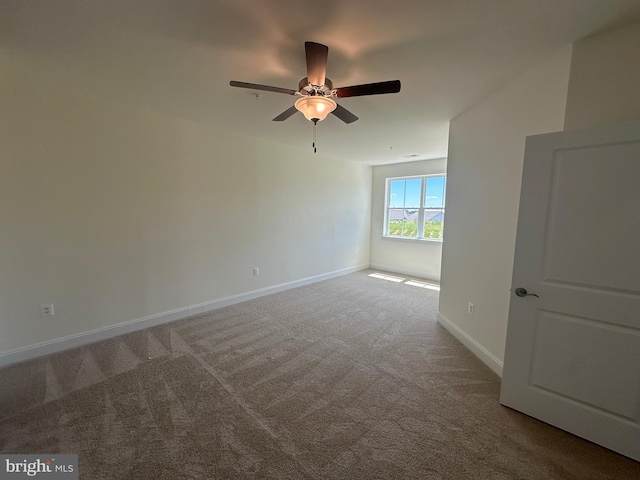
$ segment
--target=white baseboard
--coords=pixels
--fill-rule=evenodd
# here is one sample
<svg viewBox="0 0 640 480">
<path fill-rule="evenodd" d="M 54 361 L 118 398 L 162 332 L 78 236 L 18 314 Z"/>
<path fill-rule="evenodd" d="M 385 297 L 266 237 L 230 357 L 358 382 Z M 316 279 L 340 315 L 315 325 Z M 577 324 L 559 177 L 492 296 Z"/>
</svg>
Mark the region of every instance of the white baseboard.
<svg viewBox="0 0 640 480">
<path fill-rule="evenodd" d="M 502 378 L 503 362 L 498 359 L 475 340 L 457 326 L 451 322 L 439 312 L 437 314 L 437 321 L 445 328 L 468 349 L 475 355 L 493 371 Z"/>
<path fill-rule="evenodd" d="M 238 303 L 333 278 L 369 268 L 369 264 L 346 268 L 310 277 L 222 298 L 144 317 L 97 329 L 43 342 L 2 353 L 0 353 L 0 367 L 28 360 L 77 347 L 90 344 L 125 334 L 211 311 Z"/>
<path fill-rule="evenodd" d="M 378 264 L 371 264 L 369 268 L 379 270 L 386 272 L 395 273 L 423 279 L 431 280 L 440 283 L 440 278 L 433 275 L 429 275 L 422 272 L 413 270 L 401 269 L 396 268 L 396 267 Z"/>
</svg>

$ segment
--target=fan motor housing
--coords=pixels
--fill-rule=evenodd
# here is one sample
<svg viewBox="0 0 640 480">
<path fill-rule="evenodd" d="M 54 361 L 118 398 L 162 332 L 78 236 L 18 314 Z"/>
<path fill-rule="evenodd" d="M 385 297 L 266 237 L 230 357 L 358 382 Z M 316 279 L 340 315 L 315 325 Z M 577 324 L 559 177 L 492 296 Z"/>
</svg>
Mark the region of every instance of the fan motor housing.
<svg viewBox="0 0 640 480">
<path fill-rule="evenodd" d="M 332 96 L 333 84 L 329 78 L 325 78 L 325 82 L 323 86 L 312 86 L 309 82 L 307 77 L 304 78 L 299 81 L 299 92 L 303 95 L 316 95 L 320 94 L 324 96 Z"/>
</svg>

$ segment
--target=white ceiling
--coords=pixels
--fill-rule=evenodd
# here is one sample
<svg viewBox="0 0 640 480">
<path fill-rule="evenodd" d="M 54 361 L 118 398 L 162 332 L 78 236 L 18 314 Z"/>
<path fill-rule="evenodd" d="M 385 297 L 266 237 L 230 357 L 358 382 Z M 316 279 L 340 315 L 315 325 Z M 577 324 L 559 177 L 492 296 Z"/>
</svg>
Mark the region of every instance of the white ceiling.
<svg viewBox="0 0 640 480">
<path fill-rule="evenodd" d="M 312 125 L 299 113 L 282 123 L 270 120 L 293 104 L 295 97 L 262 91 L 257 99 L 250 90 L 229 87 L 230 79 L 294 89 L 306 74 L 304 42 L 308 40 L 329 45 L 328 75 L 336 87 L 398 79 L 403 83 L 399 94 L 339 99 L 339 103 L 361 118 L 348 126 L 332 115 L 317 125 L 318 149 L 322 153 L 375 165 L 408 160 L 403 155 L 419 155 L 413 159 L 446 157 L 449 121 L 559 48 L 591 33 L 640 20 L 640 0 L 326 0 L 322 2 L 269 0 L 0 0 L 0 68 L 16 65 L 89 94 L 206 123 L 311 151 Z"/>
</svg>

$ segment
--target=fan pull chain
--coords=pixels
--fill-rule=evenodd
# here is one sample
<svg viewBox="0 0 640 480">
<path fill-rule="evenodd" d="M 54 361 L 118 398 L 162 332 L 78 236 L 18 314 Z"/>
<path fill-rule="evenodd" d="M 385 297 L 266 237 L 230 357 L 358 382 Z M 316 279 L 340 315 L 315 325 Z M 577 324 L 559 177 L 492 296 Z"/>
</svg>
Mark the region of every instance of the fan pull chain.
<svg viewBox="0 0 640 480">
<path fill-rule="evenodd" d="M 314 154 L 317 153 L 316 144 L 316 125 L 314 122 L 313 131 L 313 143 L 312 143 Z"/>
<path fill-rule="evenodd" d="M 314 153 L 314 154 L 317 153 L 316 144 L 316 128 L 318 119 L 312 119 L 313 123 L 313 140 L 312 145 Z"/>
</svg>

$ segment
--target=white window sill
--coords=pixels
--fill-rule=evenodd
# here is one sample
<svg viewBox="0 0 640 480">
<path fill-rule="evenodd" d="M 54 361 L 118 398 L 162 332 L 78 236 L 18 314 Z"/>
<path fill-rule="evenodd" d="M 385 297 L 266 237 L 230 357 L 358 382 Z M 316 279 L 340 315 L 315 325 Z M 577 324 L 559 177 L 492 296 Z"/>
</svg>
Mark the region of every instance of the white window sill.
<svg viewBox="0 0 640 480">
<path fill-rule="evenodd" d="M 407 237 L 395 236 L 383 235 L 382 238 L 384 239 L 397 240 L 413 242 L 432 243 L 442 244 L 443 240 L 442 239 L 424 238 Z"/>
</svg>

